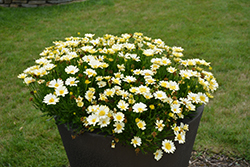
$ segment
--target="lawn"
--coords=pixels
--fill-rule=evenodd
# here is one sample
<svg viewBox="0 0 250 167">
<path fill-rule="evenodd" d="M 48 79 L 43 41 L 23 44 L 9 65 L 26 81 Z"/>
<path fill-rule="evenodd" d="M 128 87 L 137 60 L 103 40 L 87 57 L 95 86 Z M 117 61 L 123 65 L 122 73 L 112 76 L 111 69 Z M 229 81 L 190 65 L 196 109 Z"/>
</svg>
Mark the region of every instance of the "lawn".
<svg viewBox="0 0 250 167">
<path fill-rule="evenodd" d="M 139 1 L 129 0 L 124 1 L 118 0 L 89 0 L 89 1 L 57 6 L 33 8 L 0 8 L 0 166 L 68 166 L 68 161 L 57 129 L 53 120 L 48 122 L 48 117 L 42 117 L 42 113 L 34 108 L 29 100 L 30 92 L 20 79 L 16 76 L 29 66 L 37 59 L 44 48 L 53 45 L 52 41 L 62 40 L 66 37 L 82 35 L 86 33 L 93 33 L 97 36 L 101 36 L 107 33 L 117 35 L 124 33 L 141 32 L 147 36 L 163 39 L 169 46 L 180 46 L 185 49 L 184 53 L 186 57 L 204 59 L 212 63 L 213 72 L 220 85 L 218 91 L 214 94 L 215 98 L 206 106 L 200 125 L 194 148 L 199 151 L 206 150 L 246 159 L 250 162 L 250 110 L 250 80 L 249 76 L 250 70 L 250 0 L 244 0 L 157 0 Z"/>
</svg>

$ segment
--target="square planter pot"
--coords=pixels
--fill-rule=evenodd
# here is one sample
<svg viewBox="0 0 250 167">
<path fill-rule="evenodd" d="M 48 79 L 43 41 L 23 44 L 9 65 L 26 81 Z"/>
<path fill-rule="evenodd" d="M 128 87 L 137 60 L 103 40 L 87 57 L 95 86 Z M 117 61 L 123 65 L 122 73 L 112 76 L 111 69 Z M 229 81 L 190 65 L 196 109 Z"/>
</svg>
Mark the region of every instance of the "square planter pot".
<svg viewBox="0 0 250 167">
<path fill-rule="evenodd" d="M 111 147 L 112 136 L 105 137 L 104 135 L 86 132 L 79 136 L 74 139 L 71 138 L 72 132 L 68 130 L 64 124 L 58 126 L 59 131 L 67 154 L 71 167 L 187 167 L 188 165 L 196 135 L 197 131 L 204 107 L 203 105 L 198 107 L 196 113 L 194 113 L 192 119 L 184 119 L 182 122 L 189 124 L 189 130 L 186 135 L 186 142 L 183 144 L 179 144 L 175 142 L 176 149 L 174 154 L 168 154 L 164 153 L 163 157 L 158 161 L 155 160 L 153 153 L 144 154 L 140 153 L 136 155 L 133 146 L 124 146 L 119 143 L 118 142 L 113 150 Z"/>
</svg>

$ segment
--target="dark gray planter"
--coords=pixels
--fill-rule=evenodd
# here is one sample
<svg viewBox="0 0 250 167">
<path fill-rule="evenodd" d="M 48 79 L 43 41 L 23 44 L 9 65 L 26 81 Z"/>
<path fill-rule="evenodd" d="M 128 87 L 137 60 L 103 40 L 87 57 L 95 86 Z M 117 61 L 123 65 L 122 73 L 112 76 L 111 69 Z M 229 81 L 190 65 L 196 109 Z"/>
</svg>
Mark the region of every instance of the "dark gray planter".
<svg viewBox="0 0 250 167">
<path fill-rule="evenodd" d="M 186 135 L 186 140 L 185 144 L 179 144 L 175 141 L 176 151 L 172 154 L 168 154 L 164 153 L 163 157 L 158 161 L 154 160 L 154 155 L 151 153 L 145 155 L 140 153 L 137 156 L 133 148 L 128 146 L 122 146 L 119 142 L 113 150 L 111 147 L 111 137 L 104 137 L 103 135 L 92 133 L 85 133 L 79 136 L 74 139 L 71 138 L 71 132 L 67 130 L 66 125 L 59 125 L 58 128 L 66 151 L 71 167 L 187 167 L 188 165 L 196 135 L 197 131 L 204 107 L 203 105 L 196 109 L 197 111 L 192 119 L 186 119 L 182 122 L 189 124 L 189 130 Z"/>
</svg>

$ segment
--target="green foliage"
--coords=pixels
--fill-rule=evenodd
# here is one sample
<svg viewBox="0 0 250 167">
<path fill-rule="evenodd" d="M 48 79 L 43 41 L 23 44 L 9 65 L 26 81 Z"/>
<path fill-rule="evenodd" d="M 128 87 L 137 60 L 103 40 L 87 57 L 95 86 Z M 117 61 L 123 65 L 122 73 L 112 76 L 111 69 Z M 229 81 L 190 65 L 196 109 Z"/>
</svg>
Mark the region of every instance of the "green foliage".
<svg viewBox="0 0 250 167">
<path fill-rule="evenodd" d="M 102 37 L 94 37 L 94 34 L 86 34 L 82 37 L 67 37 L 65 41 L 54 41 L 55 46 L 48 47 L 40 54 L 41 58 L 37 59 L 34 65 L 24 70 L 22 74 L 18 75 L 29 87 L 33 96 L 32 100 L 37 108 L 48 115 L 57 118 L 57 122 L 71 125 L 71 129 L 77 129 L 78 133 L 84 131 L 91 131 L 96 129 L 110 135 L 119 142 L 126 143 L 133 142 L 132 137 L 136 138 L 141 141 L 133 145 L 137 149 L 154 152 L 160 149 L 163 141 L 171 136 L 176 136 L 174 140 L 180 143 L 185 143 L 185 136 L 189 126 L 182 124 L 177 126 L 176 122 L 184 118 L 194 111 L 196 107 L 202 104 L 207 104 L 212 93 L 217 89 L 218 85 L 212 73 L 205 70 L 211 69 L 210 63 L 199 59 L 183 59 L 183 48 L 179 47 L 169 47 L 160 39 L 155 39 L 145 36 L 141 33 L 127 34 L 128 33 L 117 36 L 106 34 Z M 171 150 L 174 151 L 175 147 L 173 142 Z M 161 155 L 155 159 L 160 160 Z"/>
</svg>

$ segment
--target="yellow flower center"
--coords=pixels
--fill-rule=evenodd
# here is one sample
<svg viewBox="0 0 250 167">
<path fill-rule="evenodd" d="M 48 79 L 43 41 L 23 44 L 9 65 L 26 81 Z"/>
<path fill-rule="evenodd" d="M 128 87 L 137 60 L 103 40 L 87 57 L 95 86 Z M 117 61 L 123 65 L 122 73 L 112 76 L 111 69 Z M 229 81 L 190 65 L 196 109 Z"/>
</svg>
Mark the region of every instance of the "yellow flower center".
<svg viewBox="0 0 250 167">
<path fill-rule="evenodd" d="M 116 128 L 117 128 L 117 130 L 123 129 L 122 128 L 122 127 L 119 123 Z"/>
<path fill-rule="evenodd" d="M 121 120 L 122 118 L 122 116 L 121 115 L 117 115 L 116 118 L 117 120 Z"/>
<path fill-rule="evenodd" d="M 92 75 L 93 73 L 89 71 L 87 71 L 88 75 Z"/>
<path fill-rule="evenodd" d="M 53 103 L 55 101 L 52 97 L 49 101 L 51 103 Z"/>
<path fill-rule="evenodd" d="M 96 122 L 96 118 L 95 118 L 91 120 L 93 123 Z"/>
<path fill-rule="evenodd" d="M 125 105 L 121 105 L 120 107 L 121 109 L 125 109 L 127 107 Z"/>
<path fill-rule="evenodd" d="M 139 122 L 138 125 L 139 128 L 143 128 L 143 123 L 141 122 Z"/>
<path fill-rule="evenodd" d="M 203 101 L 205 101 L 205 97 L 204 96 L 200 96 L 200 100 Z"/>
<path fill-rule="evenodd" d="M 162 82 L 161 85 L 163 87 L 167 87 L 167 83 L 166 82 Z"/>
<path fill-rule="evenodd" d="M 146 88 L 142 87 L 143 88 L 139 88 L 139 91 L 143 93 L 147 92 L 146 91 Z"/>
<path fill-rule="evenodd" d="M 107 93 L 107 97 L 108 96 L 112 95 L 114 93 L 111 91 L 107 91 L 106 95 Z"/>
<path fill-rule="evenodd" d="M 180 134 L 178 134 L 177 137 L 178 140 L 182 140 L 182 138 Z"/>
<path fill-rule="evenodd" d="M 171 85 L 170 88 L 171 90 L 175 90 L 176 88 L 176 86 L 175 85 Z"/>
<path fill-rule="evenodd" d="M 139 113 L 140 112 L 143 112 L 143 108 L 138 108 Z"/>
<path fill-rule="evenodd" d="M 163 126 L 162 122 L 161 124 L 160 122 L 157 126 L 159 127 L 157 128 L 162 128 Z"/>
<path fill-rule="evenodd" d="M 99 112 L 99 116 L 104 116 L 105 115 L 105 111 L 103 110 Z"/>
<path fill-rule="evenodd" d="M 171 150 L 171 144 L 170 143 L 166 143 L 165 146 L 165 147 L 167 150 Z"/>
<path fill-rule="evenodd" d="M 159 98 L 163 97 L 163 95 L 159 93 L 158 95 L 157 93 L 157 97 L 161 97 Z"/>
<path fill-rule="evenodd" d="M 118 79 L 114 79 L 113 82 L 117 84 L 119 84 L 119 80 Z"/>
</svg>

